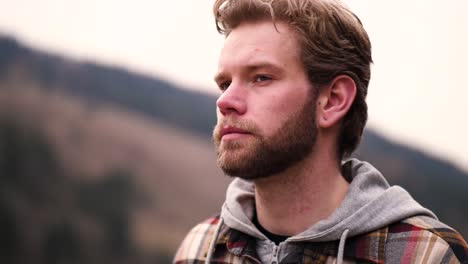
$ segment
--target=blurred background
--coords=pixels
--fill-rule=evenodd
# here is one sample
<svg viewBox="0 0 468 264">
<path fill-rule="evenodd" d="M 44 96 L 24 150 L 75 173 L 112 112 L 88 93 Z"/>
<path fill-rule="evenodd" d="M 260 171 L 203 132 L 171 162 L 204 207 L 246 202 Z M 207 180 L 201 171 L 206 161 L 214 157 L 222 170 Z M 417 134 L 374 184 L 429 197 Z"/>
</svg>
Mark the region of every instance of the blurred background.
<svg viewBox="0 0 468 264">
<path fill-rule="evenodd" d="M 0 0 L 0 263 L 169 263 L 184 234 L 197 222 L 217 213 L 224 199 L 225 188 L 230 180 L 217 169 L 210 134 L 215 122 L 215 102 L 218 93 L 213 81 L 223 37 L 217 34 L 211 12 L 212 1 L 49 0 Z M 435 1 L 393 1 L 350 0 L 345 1 L 361 19 L 372 40 L 374 62 L 369 90 L 369 125 L 356 156 L 374 163 L 392 183 L 403 186 L 423 205 L 433 210 L 441 220 L 458 229 L 464 237 L 468 237 L 468 143 L 466 62 L 468 58 L 468 2 L 461 0 Z"/>
</svg>

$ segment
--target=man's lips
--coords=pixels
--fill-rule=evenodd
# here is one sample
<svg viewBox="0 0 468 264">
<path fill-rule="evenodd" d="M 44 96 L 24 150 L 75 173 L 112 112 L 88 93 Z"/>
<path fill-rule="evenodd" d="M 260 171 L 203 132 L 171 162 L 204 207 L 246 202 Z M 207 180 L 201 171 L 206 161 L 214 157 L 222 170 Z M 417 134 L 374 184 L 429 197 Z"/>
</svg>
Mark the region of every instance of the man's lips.
<svg viewBox="0 0 468 264">
<path fill-rule="evenodd" d="M 222 128 L 220 132 L 220 138 L 222 138 L 227 135 L 250 134 L 248 131 L 238 128 L 230 126 L 226 126 Z"/>
</svg>

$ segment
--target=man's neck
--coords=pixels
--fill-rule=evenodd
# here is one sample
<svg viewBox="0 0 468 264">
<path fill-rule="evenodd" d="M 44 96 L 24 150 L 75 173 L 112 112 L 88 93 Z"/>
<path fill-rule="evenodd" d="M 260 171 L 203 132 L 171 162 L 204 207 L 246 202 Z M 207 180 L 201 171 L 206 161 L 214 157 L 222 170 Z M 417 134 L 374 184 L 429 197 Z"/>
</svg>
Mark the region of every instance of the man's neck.
<svg viewBox="0 0 468 264">
<path fill-rule="evenodd" d="M 334 160 L 331 160 L 325 155 L 319 158 L 310 157 L 280 174 L 255 181 L 255 190 L 256 210 L 259 223 L 266 229 L 274 234 L 291 236 L 300 233 L 317 222 L 328 217 L 336 210 L 344 197 L 349 184 L 341 174 L 340 169 Z"/>
</svg>

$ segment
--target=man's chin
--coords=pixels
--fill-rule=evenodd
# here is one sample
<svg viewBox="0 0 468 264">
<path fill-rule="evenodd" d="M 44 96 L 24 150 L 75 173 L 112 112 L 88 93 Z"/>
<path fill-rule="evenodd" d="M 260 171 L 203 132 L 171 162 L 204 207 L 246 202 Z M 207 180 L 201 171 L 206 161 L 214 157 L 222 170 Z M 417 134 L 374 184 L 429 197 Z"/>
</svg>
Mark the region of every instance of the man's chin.
<svg viewBox="0 0 468 264">
<path fill-rule="evenodd" d="M 217 161 L 218 165 L 223 171 L 223 172 L 229 176 L 236 177 L 245 172 L 246 168 L 246 163 L 249 159 L 247 154 L 244 150 L 239 149 L 235 150 L 225 150 L 221 152 L 221 155 L 218 155 L 218 159 Z"/>
<path fill-rule="evenodd" d="M 246 174 L 246 170 L 244 167 L 232 166 L 232 164 L 223 164 L 225 165 L 220 165 L 220 167 L 224 173 L 226 175 L 230 177 L 236 177 L 248 180 L 250 180 L 247 173 Z"/>
<path fill-rule="evenodd" d="M 218 164 L 221 168 L 226 167 L 236 167 L 241 163 L 247 158 L 247 155 L 245 155 L 244 151 L 240 149 L 235 149 L 237 150 L 222 150 L 218 155 Z"/>
<path fill-rule="evenodd" d="M 250 181 L 254 180 L 268 177 L 270 175 L 259 174 L 258 175 L 258 171 L 246 168 L 247 167 L 241 166 L 232 166 L 227 165 L 223 166 L 220 166 L 220 167 L 224 173 L 226 175 L 230 177 L 235 177 Z M 257 172 L 257 173 L 253 174 L 252 172 Z"/>
</svg>

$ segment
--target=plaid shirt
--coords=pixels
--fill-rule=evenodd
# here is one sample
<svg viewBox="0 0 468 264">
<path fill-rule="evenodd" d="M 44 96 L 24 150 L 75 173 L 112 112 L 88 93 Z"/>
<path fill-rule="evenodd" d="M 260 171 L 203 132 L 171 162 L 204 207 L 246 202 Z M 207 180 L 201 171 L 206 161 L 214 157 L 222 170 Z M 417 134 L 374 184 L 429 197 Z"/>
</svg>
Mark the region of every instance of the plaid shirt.
<svg viewBox="0 0 468 264">
<path fill-rule="evenodd" d="M 347 239 L 344 252 L 344 263 L 468 263 L 468 246 L 459 233 L 439 222 L 433 219 L 425 217 L 413 217 L 369 233 Z M 223 224 L 217 239 L 211 263 L 261 263 L 256 252 L 256 238 L 250 236 L 230 228 Z M 174 259 L 174 263 L 179 264 L 194 263 L 205 263 L 210 243 L 214 236 L 215 230 L 220 218 L 216 217 L 200 223 L 191 230 L 182 243 Z M 335 263 L 338 249 L 338 240 L 329 242 L 301 242 L 281 263 Z"/>
</svg>

